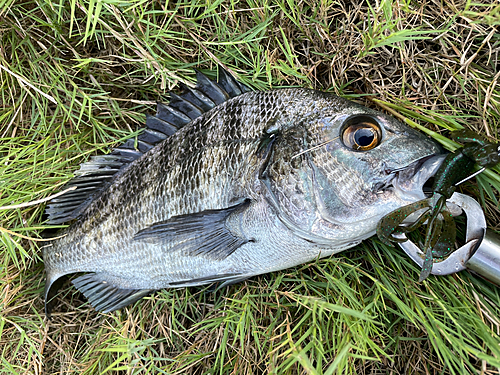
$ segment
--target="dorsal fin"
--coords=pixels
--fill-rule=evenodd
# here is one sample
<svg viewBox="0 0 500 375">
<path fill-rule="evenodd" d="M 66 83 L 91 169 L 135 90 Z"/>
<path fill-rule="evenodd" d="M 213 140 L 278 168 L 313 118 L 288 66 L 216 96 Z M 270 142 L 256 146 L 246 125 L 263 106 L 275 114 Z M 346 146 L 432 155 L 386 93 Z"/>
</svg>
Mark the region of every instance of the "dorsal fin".
<svg viewBox="0 0 500 375">
<path fill-rule="evenodd" d="M 107 188 L 118 172 L 126 169 L 128 165 L 188 123 L 225 101 L 249 91 L 246 86 L 238 82 L 226 71 L 219 66 L 219 78 L 217 82 L 211 80 L 202 73 L 196 70 L 197 85 L 192 89 L 181 83 L 182 94 L 178 95 L 170 93 L 170 102 L 166 104 L 158 102 L 156 116 L 146 115 L 146 129 L 135 139 L 129 139 L 123 144 L 112 150 L 109 155 L 99 156 L 92 156 L 89 161 L 81 164 L 80 169 L 75 172 L 75 176 L 64 188 L 75 186 L 78 188 L 50 201 L 45 212 L 48 217 L 48 224 L 60 224 L 77 218 L 85 209 L 103 190 Z"/>
</svg>

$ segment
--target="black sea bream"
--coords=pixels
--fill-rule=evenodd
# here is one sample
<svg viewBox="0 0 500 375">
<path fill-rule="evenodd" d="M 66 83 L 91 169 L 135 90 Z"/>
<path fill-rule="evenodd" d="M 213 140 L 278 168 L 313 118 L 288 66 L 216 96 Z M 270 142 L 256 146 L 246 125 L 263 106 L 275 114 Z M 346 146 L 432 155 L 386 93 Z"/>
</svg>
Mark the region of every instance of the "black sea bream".
<svg viewBox="0 0 500 375">
<path fill-rule="evenodd" d="M 148 116 L 145 130 L 135 143 L 131 140 L 108 155 L 94 157 L 83 165 L 69 185 L 77 188 L 51 202 L 47 209 L 50 223 L 61 223 L 75 219 L 62 238 L 55 240 L 42 250 L 47 276 L 45 295 L 47 303 L 54 290 L 53 283 L 65 274 L 84 273 L 72 282 L 99 311 L 111 311 L 125 306 L 158 289 L 201 285 L 216 282 L 234 283 L 259 274 L 280 270 L 348 249 L 375 234 L 377 222 L 392 210 L 424 198 L 422 186 L 435 172 L 439 164 L 434 156 L 440 153 L 439 146 L 421 134 L 391 117 L 328 93 L 298 88 L 251 92 L 222 70 L 217 84 L 198 72 L 196 89 L 185 88 L 181 97 L 172 93 L 169 105 L 159 104 L 157 116 Z"/>
</svg>

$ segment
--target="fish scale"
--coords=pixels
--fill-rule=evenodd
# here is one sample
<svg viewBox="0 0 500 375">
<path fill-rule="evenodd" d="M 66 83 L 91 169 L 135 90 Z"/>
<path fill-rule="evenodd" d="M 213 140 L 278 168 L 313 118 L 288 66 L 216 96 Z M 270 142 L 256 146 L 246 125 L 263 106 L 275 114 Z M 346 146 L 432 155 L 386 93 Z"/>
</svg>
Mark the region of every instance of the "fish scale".
<svg viewBox="0 0 500 375">
<path fill-rule="evenodd" d="M 373 235 L 380 217 L 412 200 L 389 185 L 378 190 L 378 182 L 392 179 L 391 169 L 400 171 L 421 159 L 439 153 L 439 147 L 432 141 L 391 117 L 327 93 L 305 89 L 283 89 L 264 92 L 252 92 L 223 71 L 217 83 L 197 72 L 198 83 L 195 89 L 184 88 L 184 93 L 173 96 L 169 104 L 159 104 L 157 116 L 147 116 L 146 126 L 150 132 L 139 138 L 138 149 L 129 141 L 113 150 L 110 157 L 96 157 L 83 165 L 76 180 L 68 183 L 80 188 L 87 187 L 83 194 L 62 196 L 48 206 L 49 222 L 72 221 L 62 237 L 43 249 L 47 280 L 45 292 L 47 314 L 60 277 L 72 273 L 85 273 L 72 281 L 97 310 L 112 311 L 130 304 L 158 289 L 201 285 L 216 282 L 233 283 L 255 275 L 279 270 L 342 251 Z M 343 135 L 358 118 L 364 121 L 368 118 L 384 135 L 373 149 L 361 153 L 343 140 Z M 335 138 L 336 142 L 312 151 L 307 148 Z"/>
</svg>

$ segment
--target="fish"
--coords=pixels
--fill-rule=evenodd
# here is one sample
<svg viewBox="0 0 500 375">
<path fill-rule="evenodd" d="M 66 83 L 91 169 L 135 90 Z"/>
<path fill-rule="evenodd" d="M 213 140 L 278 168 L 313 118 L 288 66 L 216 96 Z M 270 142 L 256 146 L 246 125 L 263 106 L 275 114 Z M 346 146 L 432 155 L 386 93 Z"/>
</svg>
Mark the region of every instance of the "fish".
<svg viewBox="0 0 500 375">
<path fill-rule="evenodd" d="M 169 103 L 158 103 L 156 115 L 147 115 L 145 128 L 136 139 L 132 138 L 106 155 L 93 156 L 83 164 L 66 186 L 71 190 L 49 202 L 46 212 L 50 224 L 70 223 L 60 238 L 55 239 L 42 249 L 46 276 L 44 295 L 46 314 L 50 314 L 56 293 L 63 276 L 79 274 L 72 282 L 97 311 L 109 312 L 125 307 L 158 290 L 219 283 L 220 287 L 243 281 L 253 276 L 281 270 L 344 251 L 373 236 L 381 218 L 396 209 L 425 198 L 423 187 L 439 167 L 443 151 L 435 141 L 388 115 L 326 92 L 303 88 L 287 88 L 253 92 L 220 67 L 217 80 L 212 80 L 198 70 L 196 87 L 181 86 L 181 94 L 171 93 Z"/>
</svg>

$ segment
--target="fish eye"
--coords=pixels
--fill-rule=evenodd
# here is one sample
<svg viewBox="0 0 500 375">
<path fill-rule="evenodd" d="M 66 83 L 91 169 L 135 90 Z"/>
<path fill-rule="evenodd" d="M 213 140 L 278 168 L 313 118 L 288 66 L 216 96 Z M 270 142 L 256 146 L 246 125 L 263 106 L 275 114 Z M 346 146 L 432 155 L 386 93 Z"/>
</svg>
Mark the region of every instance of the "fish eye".
<svg viewBox="0 0 500 375">
<path fill-rule="evenodd" d="M 355 116 L 348 119 L 342 130 L 342 141 L 346 147 L 350 148 L 357 151 L 367 151 L 372 149 L 379 145 L 381 140 L 381 130 L 380 126 L 376 120 L 368 116 Z"/>
</svg>

